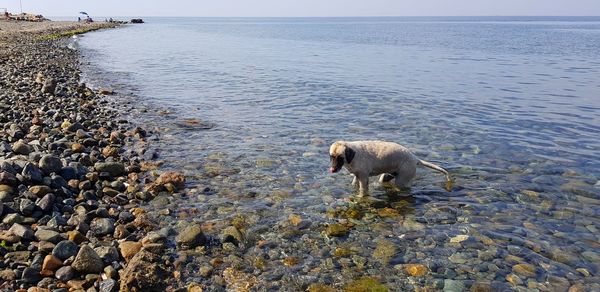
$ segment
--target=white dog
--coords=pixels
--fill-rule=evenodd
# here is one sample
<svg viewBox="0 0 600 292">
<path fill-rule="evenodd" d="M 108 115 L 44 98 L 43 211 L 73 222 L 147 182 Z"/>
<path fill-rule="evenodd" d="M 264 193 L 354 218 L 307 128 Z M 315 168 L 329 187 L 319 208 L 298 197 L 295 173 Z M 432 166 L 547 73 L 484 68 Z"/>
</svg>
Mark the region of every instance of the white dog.
<svg viewBox="0 0 600 292">
<path fill-rule="evenodd" d="M 337 141 L 332 144 L 329 151 L 331 162 L 330 173 L 336 173 L 344 166 L 354 177 L 352 184 L 355 185 L 358 181 L 359 192 L 359 196 L 367 195 L 368 191 L 368 180 L 370 176 L 382 175 L 379 181 L 383 181 L 386 174 L 393 175 L 395 184 L 400 187 L 407 187 L 416 174 L 416 166 L 421 165 L 436 170 L 445 174 L 447 182 L 451 182 L 448 172 L 444 169 L 432 163 L 419 159 L 405 147 L 396 143 L 380 141 L 355 141 L 351 142 L 341 141 Z"/>
</svg>

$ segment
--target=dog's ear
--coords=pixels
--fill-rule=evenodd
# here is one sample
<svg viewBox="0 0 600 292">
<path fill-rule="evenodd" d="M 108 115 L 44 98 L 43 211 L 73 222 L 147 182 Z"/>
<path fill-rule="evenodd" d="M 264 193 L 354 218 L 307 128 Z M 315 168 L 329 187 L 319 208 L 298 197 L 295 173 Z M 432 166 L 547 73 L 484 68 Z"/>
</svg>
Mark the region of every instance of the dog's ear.
<svg viewBox="0 0 600 292">
<path fill-rule="evenodd" d="M 355 155 L 355 151 L 348 147 L 347 146 L 344 152 L 345 158 L 345 159 L 347 163 L 351 163 Z"/>
</svg>

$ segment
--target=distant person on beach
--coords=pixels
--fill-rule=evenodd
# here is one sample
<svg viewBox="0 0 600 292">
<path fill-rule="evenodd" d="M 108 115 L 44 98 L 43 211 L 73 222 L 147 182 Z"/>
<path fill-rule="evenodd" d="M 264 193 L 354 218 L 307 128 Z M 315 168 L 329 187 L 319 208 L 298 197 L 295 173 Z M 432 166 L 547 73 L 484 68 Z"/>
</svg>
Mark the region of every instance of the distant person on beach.
<svg viewBox="0 0 600 292">
<path fill-rule="evenodd" d="M 81 22 L 81 17 L 78 17 L 78 22 Z"/>
<path fill-rule="evenodd" d="M 10 20 L 9 14 L 10 15 L 7 10 L 6 12 L 5 10 L 4 16 L 5 14 L 5 19 L 8 20 Z"/>
</svg>

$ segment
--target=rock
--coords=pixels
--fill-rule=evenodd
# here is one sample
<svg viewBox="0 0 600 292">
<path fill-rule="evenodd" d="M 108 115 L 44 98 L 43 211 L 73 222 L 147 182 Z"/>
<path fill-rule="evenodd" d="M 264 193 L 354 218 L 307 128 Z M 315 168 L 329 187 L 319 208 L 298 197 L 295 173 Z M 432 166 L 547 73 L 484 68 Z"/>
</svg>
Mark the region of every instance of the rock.
<svg viewBox="0 0 600 292">
<path fill-rule="evenodd" d="M 492 287 L 491 283 L 487 281 L 477 280 L 470 288 L 470 292 L 490 292 L 495 291 Z"/>
<path fill-rule="evenodd" d="M 54 243 L 59 243 L 62 239 L 62 238 L 58 232 L 52 230 L 42 229 L 38 229 L 35 233 L 35 237 L 40 241 L 46 241 Z"/>
<path fill-rule="evenodd" d="M 72 230 L 72 231 L 67 232 L 68 238 L 68 240 L 73 242 L 77 244 L 80 244 L 88 240 L 80 231 L 76 230 Z"/>
<path fill-rule="evenodd" d="M 7 230 L 0 230 L 0 242 L 3 241 L 13 244 L 18 242 L 20 241 L 20 237 Z"/>
<path fill-rule="evenodd" d="M 535 270 L 535 266 L 534 266 L 530 264 L 517 264 L 512 267 L 513 274 L 514 273 L 521 276 L 530 277 L 535 277 L 536 273 Z"/>
<path fill-rule="evenodd" d="M 29 188 L 29 192 L 30 192 L 36 196 L 38 197 L 42 197 L 47 194 L 52 192 L 52 189 L 49 187 L 45 185 L 35 185 L 37 186 L 32 186 Z"/>
<path fill-rule="evenodd" d="M 223 271 L 223 277 L 227 285 L 227 291 L 253 291 L 253 287 L 257 285 L 257 279 L 254 275 L 245 273 L 237 270 L 233 268 L 229 267 Z"/>
<path fill-rule="evenodd" d="M 128 261 L 132 258 L 140 251 L 142 247 L 142 243 L 138 242 L 128 241 L 124 241 L 119 244 L 120 251 L 123 258 L 127 261 Z"/>
<path fill-rule="evenodd" d="M 18 182 L 18 181 L 15 175 L 9 172 L 4 171 L 0 171 L 0 185 L 16 186 Z"/>
<path fill-rule="evenodd" d="M 74 276 L 75 274 L 75 270 L 70 266 L 66 266 L 59 268 L 55 273 L 55 278 L 56 278 L 61 281 L 65 281 L 64 282 L 71 280 Z"/>
<path fill-rule="evenodd" d="M 46 173 L 47 174 L 49 174 L 53 172 L 58 172 L 63 168 L 63 164 L 60 158 L 56 156 L 48 154 L 43 156 L 42 157 L 38 164 L 40 169 Z"/>
<path fill-rule="evenodd" d="M 518 286 L 523 284 L 522 280 L 516 275 L 514 274 L 507 274 L 505 278 L 507 282 L 511 283 L 514 286 Z"/>
<path fill-rule="evenodd" d="M 17 213 L 10 213 L 12 214 L 7 214 L 2 221 L 3 223 L 7 225 L 11 225 L 15 223 L 21 223 L 24 221 L 24 217 L 21 215 Z"/>
<path fill-rule="evenodd" d="M 169 171 L 169 172 L 162 173 L 159 177 L 155 182 L 155 184 L 163 186 L 167 184 L 171 184 L 177 188 L 175 189 L 180 189 L 184 188 L 185 184 L 185 177 L 182 173 Z"/>
<path fill-rule="evenodd" d="M 101 246 L 94 249 L 98 255 L 103 261 L 106 264 L 111 264 L 111 263 L 119 260 L 119 253 L 115 247 L 111 246 Z"/>
<path fill-rule="evenodd" d="M 28 267 L 24 269 L 21 279 L 25 282 L 30 284 L 34 284 L 38 282 L 43 278 L 40 274 L 39 268 L 37 269 L 29 267 Z"/>
<path fill-rule="evenodd" d="M 130 234 L 130 233 L 124 225 L 117 225 L 114 232 L 113 237 L 117 239 L 123 239 L 129 236 Z"/>
<path fill-rule="evenodd" d="M 54 271 L 58 269 L 58 268 L 62 266 L 62 261 L 58 258 L 52 255 L 47 255 L 44 259 L 42 267 L 42 270 L 47 270 Z"/>
<path fill-rule="evenodd" d="M 197 246 L 205 244 L 206 239 L 201 229 L 200 225 L 196 224 L 192 224 L 192 225 L 187 227 L 178 234 L 176 238 L 176 242 L 178 245 L 190 248 L 193 248 Z"/>
<path fill-rule="evenodd" d="M 32 148 L 21 140 L 15 142 L 12 147 L 12 151 L 18 154 L 24 155 L 28 155 L 32 152 Z"/>
<path fill-rule="evenodd" d="M 47 194 L 43 197 L 43 198 L 38 201 L 37 205 L 41 210 L 45 211 L 49 211 L 51 210 L 55 199 L 55 195 L 51 193 Z"/>
<path fill-rule="evenodd" d="M 404 271 L 411 276 L 415 277 L 419 277 L 425 275 L 428 271 L 427 267 L 421 264 L 408 264 L 404 265 Z"/>
<path fill-rule="evenodd" d="M 92 248 L 87 245 L 83 245 L 80 249 L 74 261 L 71 266 L 77 271 L 81 273 L 100 273 L 103 269 L 104 265 L 101 258 L 98 255 Z"/>
<path fill-rule="evenodd" d="M 385 265 L 389 262 L 392 257 L 396 254 L 396 249 L 397 251 L 395 244 L 390 241 L 383 239 L 377 240 L 377 244 L 376 248 L 373 253 L 373 257 Z"/>
<path fill-rule="evenodd" d="M 385 292 L 389 291 L 388 287 L 382 284 L 376 279 L 372 277 L 363 277 L 352 282 L 348 284 L 344 287 L 344 292 L 357 292 L 370 291 Z"/>
<path fill-rule="evenodd" d="M 468 239 L 470 237 L 467 235 L 458 235 L 456 236 L 451 238 L 450 241 L 452 243 L 459 243 L 464 241 Z"/>
<path fill-rule="evenodd" d="M 111 234 L 114 232 L 114 226 L 115 222 L 114 219 L 110 218 L 96 218 L 91 222 L 90 227 L 90 229 L 95 235 L 100 236 Z"/>
<path fill-rule="evenodd" d="M 221 241 L 222 243 L 226 242 L 230 242 L 235 244 L 236 245 L 243 241 L 243 237 L 240 231 L 234 226 L 230 226 L 226 228 L 222 231 L 221 237 Z"/>
<path fill-rule="evenodd" d="M 445 279 L 444 282 L 443 292 L 460 292 L 465 290 L 464 283 L 460 281 L 456 280 L 449 279 Z"/>
<path fill-rule="evenodd" d="M 46 78 L 43 83 L 41 91 L 43 92 L 41 93 L 47 93 L 54 94 L 56 89 L 57 83 L 56 79 L 52 78 Z"/>
<path fill-rule="evenodd" d="M 121 275 L 120 282 L 120 291 L 149 291 L 147 287 L 152 287 L 151 291 L 164 291 L 168 285 L 167 281 L 171 275 L 165 268 L 161 260 L 160 256 L 143 250 L 141 250 L 130 260 Z"/>
<path fill-rule="evenodd" d="M 33 212 L 35 208 L 35 203 L 32 201 L 28 199 L 24 198 L 25 199 L 21 199 L 20 202 L 19 209 L 21 213 L 22 214 L 26 216 L 30 216 Z"/>
<path fill-rule="evenodd" d="M 25 166 L 22 171 L 21 174 L 25 179 L 34 183 L 38 183 L 42 182 L 43 177 L 43 173 L 42 172 L 37 166 L 32 163 L 28 162 Z"/>
<path fill-rule="evenodd" d="M 328 236 L 341 237 L 346 235 L 348 233 L 348 229 L 346 226 L 339 224 L 331 224 L 326 228 L 325 233 Z"/>
<path fill-rule="evenodd" d="M 34 232 L 28 227 L 21 225 L 17 223 L 14 223 L 8 231 L 20 238 L 28 240 L 32 240 L 34 237 Z"/>
<path fill-rule="evenodd" d="M 117 292 L 118 290 L 118 282 L 113 279 L 108 279 L 101 282 L 100 283 L 99 288 L 99 292 Z"/>
<path fill-rule="evenodd" d="M 99 162 L 93 165 L 96 171 L 101 172 L 106 172 L 110 174 L 111 176 L 115 177 L 124 174 L 125 170 L 125 167 L 123 163 L 115 162 Z"/>
<path fill-rule="evenodd" d="M 459 264 L 463 264 L 467 262 L 467 258 L 468 258 L 464 253 L 456 252 L 457 253 L 453 253 L 449 258 L 449 259 L 452 263 Z"/>
</svg>

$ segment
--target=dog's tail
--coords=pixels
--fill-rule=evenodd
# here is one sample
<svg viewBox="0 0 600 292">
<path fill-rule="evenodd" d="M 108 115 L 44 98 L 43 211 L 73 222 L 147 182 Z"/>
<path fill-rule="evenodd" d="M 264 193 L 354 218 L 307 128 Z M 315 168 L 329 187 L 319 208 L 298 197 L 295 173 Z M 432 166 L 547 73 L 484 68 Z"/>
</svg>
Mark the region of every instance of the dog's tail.
<svg viewBox="0 0 600 292">
<path fill-rule="evenodd" d="M 442 173 L 445 174 L 447 182 L 451 182 L 451 180 L 448 171 L 441 167 L 437 165 L 423 160 L 419 160 L 418 162 L 419 164 L 429 168 L 433 169 Z"/>
</svg>

